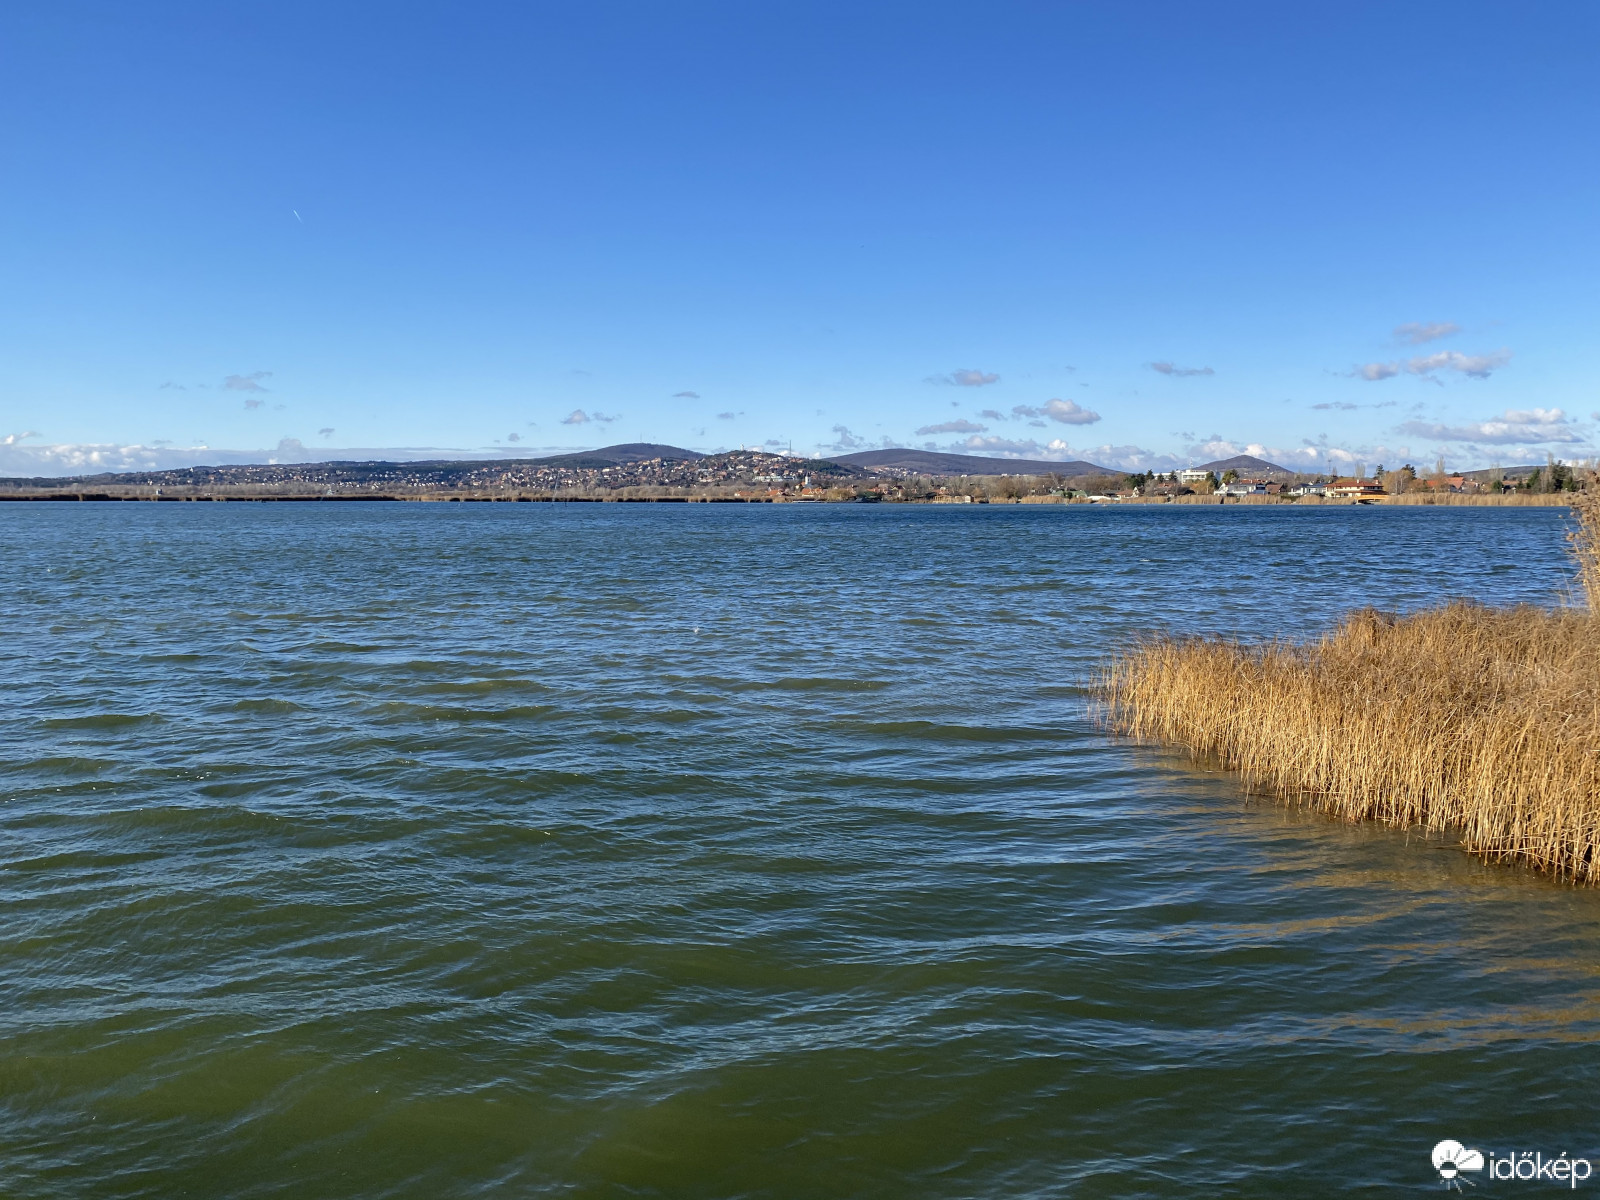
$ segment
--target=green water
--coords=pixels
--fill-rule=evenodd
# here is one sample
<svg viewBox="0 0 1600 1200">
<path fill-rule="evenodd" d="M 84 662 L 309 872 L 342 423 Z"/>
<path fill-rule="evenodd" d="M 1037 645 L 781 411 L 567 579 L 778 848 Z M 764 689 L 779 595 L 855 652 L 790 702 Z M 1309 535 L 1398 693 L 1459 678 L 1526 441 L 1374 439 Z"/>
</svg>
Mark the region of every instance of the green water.
<svg viewBox="0 0 1600 1200">
<path fill-rule="evenodd" d="M 1438 1139 L 1600 1158 L 1593 1085 L 1600 1062 L 1600 895 L 1468 858 L 1446 839 L 1334 823 L 1245 795 L 1234 779 L 1099 734 L 1082 687 L 1106 650 L 1145 628 L 1303 634 L 1360 600 L 1405 609 L 1451 594 L 1552 603 L 1566 584 L 1559 511 L 1137 510 L 824 506 L 440 506 L 10 505 L 0 515 L 0 686 L 0 1195 L 24 1197 L 862 1197 L 1304 1195 L 1440 1190 L 1427 1153 Z M 1480 1180 L 1485 1196 L 1531 1187 Z"/>
</svg>

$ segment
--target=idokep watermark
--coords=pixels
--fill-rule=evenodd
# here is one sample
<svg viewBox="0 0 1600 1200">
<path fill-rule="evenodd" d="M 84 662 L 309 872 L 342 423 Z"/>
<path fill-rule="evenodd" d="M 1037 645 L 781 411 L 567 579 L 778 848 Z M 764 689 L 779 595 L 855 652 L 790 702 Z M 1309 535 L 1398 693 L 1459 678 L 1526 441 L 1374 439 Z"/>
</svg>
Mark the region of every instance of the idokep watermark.
<svg viewBox="0 0 1600 1200">
<path fill-rule="evenodd" d="M 1436 1143 L 1431 1154 L 1431 1160 L 1445 1187 L 1460 1191 L 1463 1183 L 1476 1187 L 1474 1176 L 1480 1173 L 1491 1179 L 1562 1184 L 1574 1189 L 1593 1175 L 1593 1164 L 1585 1158 L 1573 1158 L 1564 1152 L 1558 1156 L 1547 1157 L 1540 1151 L 1515 1151 L 1503 1154 L 1467 1147 L 1451 1138 Z"/>
</svg>

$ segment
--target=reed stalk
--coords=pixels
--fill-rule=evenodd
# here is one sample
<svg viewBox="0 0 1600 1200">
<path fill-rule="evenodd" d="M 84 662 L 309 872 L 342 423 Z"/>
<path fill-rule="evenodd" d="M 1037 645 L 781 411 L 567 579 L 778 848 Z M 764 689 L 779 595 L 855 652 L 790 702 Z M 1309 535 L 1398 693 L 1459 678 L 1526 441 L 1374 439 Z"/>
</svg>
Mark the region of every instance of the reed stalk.
<svg viewBox="0 0 1600 1200">
<path fill-rule="evenodd" d="M 1459 601 L 1399 618 L 1366 609 L 1351 614 L 1315 642 L 1254 645 L 1216 638 L 1149 637 L 1113 659 L 1101 675 L 1102 716 L 1111 728 L 1143 740 L 1173 744 L 1240 772 L 1248 783 L 1291 801 L 1313 804 L 1343 818 L 1457 831 L 1468 848 L 1488 859 L 1518 861 L 1586 884 L 1600 883 L 1600 485 L 1593 480 L 1572 507 L 1577 522 L 1570 538 L 1588 608 L 1495 608 Z"/>
<path fill-rule="evenodd" d="M 1600 619 L 1600 471 L 1596 471 L 1572 502 L 1572 513 L 1575 519 L 1574 528 L 1568 533 L 1571 552 L 1577 564 L 1580 584 L 1585 594 L 1589 611 Z"/>
</svg>

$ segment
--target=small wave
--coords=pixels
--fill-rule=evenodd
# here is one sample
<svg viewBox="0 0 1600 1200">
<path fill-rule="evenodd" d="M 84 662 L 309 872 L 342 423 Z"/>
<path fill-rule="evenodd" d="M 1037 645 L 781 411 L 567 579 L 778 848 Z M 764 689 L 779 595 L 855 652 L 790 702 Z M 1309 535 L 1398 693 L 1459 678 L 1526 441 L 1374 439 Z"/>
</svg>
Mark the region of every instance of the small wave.
<svg viewBox="0 0 1600 1200">
<path fill-rule="evenodd" d="M 839 720 L 827 723 L 829 728 L 866 737 L 889 738 L 922 741 L 1016 742 L 1023 741 L 1058 741 L 1073 735 L 1061 728 L 1003 727 L 939 723 L 923 720 L 897 721 L 880 721 Z"/>
<path fill-rule="evenodd" d="M 44 728 L 54 730 L 85 729 L 114 729 L 159 723 L 166 719 L 159 714 L 101 713 L 74 717 L 47 718 L 40 722 Z"/>
<path fill-rule="evenodd" d="M 413 690 L 418 695 L 475 696 L 490 696 L 522 691 L 540 693 L 554 690 L 549 685 L 533 680 L 521 678 L 509 679 L 488 678 L 482 679 L 440 682 L 416 686 Z"/>
<path fill-rule="evenodd" d="M 306 711 L 304 707 L 291 701 L 274 698 L 240 700 L 229 706 L 229 710 L 239 712 L 277 714 L 286 714 Z"/>
<path fill-rule="evenodd" d="M 419 705 L 402 702 L 390 702 L 380 706 L 379 723 L 430 721 L 461 723 L 496 722 L 524 720 L 543 720 L 564 715 L 567 710 L 557 705 L 519 705 L 481 708 L 438 705 Z"/>
<path fill-rule="evenodd" d="M 664 675 L 662 679 L 674 683 L 689 684 L 710 689 L 737 692 L 770 690 L 807 692 L 811 691 L 862 692 L 883 690 L 892 686 L 892 681 L 852 678 L 809 676 L 781 676 L 757 679 L 736 677 L 701 675 L 696 676 Z"/>
</svg>

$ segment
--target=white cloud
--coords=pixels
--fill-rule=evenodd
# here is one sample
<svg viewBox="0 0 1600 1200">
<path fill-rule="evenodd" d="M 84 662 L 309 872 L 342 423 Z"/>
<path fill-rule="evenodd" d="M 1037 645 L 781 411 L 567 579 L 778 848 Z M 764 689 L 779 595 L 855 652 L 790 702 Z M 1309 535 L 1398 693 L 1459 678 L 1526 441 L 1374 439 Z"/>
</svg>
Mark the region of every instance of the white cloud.
<svg viewBox="0 0 1600 1200">
<path fill-rule="evenodd" d="M 1285 467 L 1296 468 L 1309 473 L 1320 471 L 1325 464 L 1337 468 L 1349 468 L 1363 458 L 1359 452 L 1340 447 L 1325 445 L 1308 444 L 1298 447 L 1274 449 L 1260 456 Z M 1395 457 L 1383 453 L 1382 448 L 1378 448 L 1377 457 Z"/>
<path fill-rule="evenodd" d="M 1252 449 L 1223 438 L 1219 435 L 1214 434 L 1207 438 L 1193 443 L 1184 448 L 1190 462 L 1208 461 L 1250 453 Z M 1255 446 L 1253 450 L 1262 451 L 1265 447 Z"/>
<path fill-rule="evenodd" d="M 927 382 L 968 387 L 981 387 L 999 382 L 1000 377 L 997 373 L 987 372 L 978 369 L 958 368 L 946 375 L 930 377 Z"/>
<path fill-rule="evenodd" d="M 1311 405 L 1312 410 L 1356 411 L 1363 409 L 1379 409 L 1397 407 L 1399 402 L 1395 400 L 1391 400 L 1370 404 L 1359 404 L 1342 401 L 1325 402 Z"/>
<path fill-rule="evenodd" d="M 1013 415 L 1019 418 L 1037 418 L 1046 417 L 1058 423 L 1074 425 L 1082 425 L 1095 423 L 1101 419 L 1100 414 L 1082 407 L 1075 402 L 1068 400 L 1053 399 L 1040 406 L 1015 405 L 1012 410 Z"/>
<path fill-rule="evenodd" d="M 1189 463 L 1198 463 L 1248 455 L 1288 468 L 1309 472 L 1319 471 L 1330 462 L 1337 466 L 1357 462 L 1359 453 L 1330 445 L 1325 441 L 1308 441 L 1296 447 L 1276 447 L 1258 443 L 1239 443 L 1214 434 L 1185 447 Z M 1395 457 L 1395 452 L 1379 446 L 1376 450 L 1380 457 Z"/>
<path fill-rule="evenodd" d="M 1150 471 L 1167 472 L 1186 464 L 1174 455 L 1151 451 L 1134 445 L 1114 445 L 1108 444 L 1074 451 L 1059 439 L 1049 444 L 1052 450 L 1059 449 L 1070 452 L 1070 457 L 1083 459 L 1102 466 L 1128 471 Z"/>
<path fill-rule="evenodd" d="M 920 435 L 951 433 L 981 433 L 986 431 L 987 427 L 964 419 L 959 419 L 936 424 L 927 425 L 916 429 L 915 434 Z"/>
<path fill-rule="evenodd" d="M 838 423 L 831 430 L 835 435 L 836 441 L 824 448 L 836 451 L 845 451 L 859 449 L 867 444 L 866 440 L 853 434 L 848 427 Z"/>
<path fill-rule="evenodd" d="M 175 446 L 159 440 L 146 444 L 70 444 L 20 445 L 13 439 L 0 438 L 0 477 L 52 477 L 176 469 L 193 466 L 203 466 L 330 461 L 492 460 L 513 454 L 509 449 L 498 451 L 433 447 L 307 448 L 295 438 L 285 438 L 273 449 L 242 450 L 213 448 L 205 445 Z M 538 448 L 541 454 L 571 453 L 572 446 Z M 518 458 L 528 456 L 530 447 L 516 451 Z"/>
<path fill-rule="evenodd" d="M 971 437 L 946 448 L 953 451 L 983 454 L 993 457 L 1030 459 L 1055 462 L 1086 461 L 1112 469 L 1130 471 L 1169 471 L 1188 464 L 1194 460 L 1177 455 L 1149 450 L 1138 446 L 1105 444 L 1092 447 L 1076 447 L 1059 437 L 1042 444 L 1034 440 L 1007 439 L 996 437 Z"/>
<path fill-rule="evenodd" d="M 974 453 L 995 457 L 1012 458 L 1047 458 L 1046 450 L 1034 439 L 1023 440 L 1002 438 L 995 436 L 986 437 L 974 435 L 960 442 L 951 444 L 948 449 L 955 452 Z"/>
<path fill-rule="evenodd" d="M 1043 407 L 1045 416 L 1052 421 L 1065 424 L 1076 425 L 1092 424 L 1101 420 L 1100 414 L 1092 410 L 1086 409 L 1071 400 L 1050 399 Z"/>
<path fill-rule="evenodd" d="M 701 398 L 699 394 L 693 391 L 681 391 L 673 394 L 673 398 L 688 398 L 697 399 Z"/>
<path fill-rule="evenodd" d="M 26 432 L 10 434 L 0 439 L 0 447 L 7 447 L 15 445 L 25 440 L 39 437 L 40 435 L 34 431 L 26 431 Z"/>
<path fill-rule="evenodd" d="M 1453 321 L 1423 323 L 1411 322 L 1402 324 L 1393 331 L 1396 338 L 1411 345 L 1420 345 L 1427 342 L 1450 336 L 1461 331 L 1460 327 Z"/>
<path fill-rule="evenodd" d="M 266 371 L 257 371 L 246 375 L 230 375 L 225 377 L 222 385 L 225 389 L 246 392 L 265 392 L 269 390 L 260 385 L 259 380 L 272 377 L 272 372 Z"/>
<path fill-rule="evenodd" d="M 265 401 L 255 397 L 247 397 L 244 402 L 244 407 L 248 410 L 258 409 L 264 405 Z"/>
<path fill-rule="evenodd" d="M 580 409 L 576 409 L 559 423 L 566 425 L 579 425 L 592 422 L 609 423 L 617 419 L 616 415 L 607 415 L 598 411 L 586 412 Z"/>
<path fill-rule="evenodd" d="M 1467 355 L 1454 351 L 1444 351 L 1410 360 L 1406 365 L 1407 372 L 1414 374 L 1428 374 L 1441 370 L 1455 371 L 1473 378 L 1486 378 L 1496 369 L 1506 364 L 1512 356 L 1510 350 L 1502 349 L 1488 354 L 1478 355 Z"/>
<path fill-rule="evenodd" d="M 1202 440 L 1192 441 L 1181 454 L 1154 450 L 1131 444 L 1103 444 L 1095 446 L 1075 446 L 1060 437 L 1042 444 L 1037 441 L 973 436 L 941 448 L 945 450 L 998 457 L 1060 462 L 1082 460 L 1115 470 L 1169 472 L 1185 466 L 1248 454 L 1289 469 L 1309 473 L 1321 473 L 1331 470 L 1348 472 L 1357 463 L 1404 459 L 1407 455 L 1405 448 L 1371 447 L 1358 451 L 1313 441 L 1297 447 L 1275 447 L 1257 443 L 1238 443 L 1216 434 Z M 929 442 L 926 449 L 940 448 Z"/>
<path fill-rule="evenodd" d="M 1209 439 L 1189 445 L 1186 449 L 1190 461 L 1195 463 L 1230 458 L 1240 455 L 1249 455 L 1287 468 L 1315 473 L 1331 460 L 1336 466 L 1358 462 L 1360 452 L 1333 446 L 1322 440 L 1308 440 L 1297 447 L 1276 447 L 1258 443 L 1237 443 L 1214 434 Z M 1395 451 L 1382 446 L 1364 451 L 1368 454 L 1376 453 L 1380 457 L 1404 456 L 1405 450 Z"/>
<path fill-rule="evenodd" d="M 1148 364 L 1153 371 L 1172 377 L 1211 376 L 1215 374 L 1214 369 L 1208 366 L 1196 368 L 1179 366 L 1169 361 L 1159 361 Z"/>
<path fill-rule="evenodd" d="M 1456 351 L 1441 351 L 1427 356 L 1418 356 L 1402 362 L 1375 362 L 1357 366 L 1351 374 L 1368 381 L 1377 381 L 1394 377 L 1402 372 L 1423 377 L 1433 377 L 1437 372 L 1454 371 L 1470 378 L 1485 379 L 1495 370 L 1508 364 L 1513 352 L 1503 348 L 1486 354 L 1469 355 Z"/>
<path fill-rule="evenodd" d="M 996 410 L 990 409 L 984 409 L 979 415 L 983 418 L 996 421 L 1005 421 L 1006 417 Z"/>
<path fill-rule="evenodd" d="M 1331 465 L 1335 468 L 1347 467 L 1359 460 L 1354 452 L 1320 443 L 1307 443 L 1298 447 L 1276 447 L 1258 443 L 1239 443 L 1214 434 L 1204 439 L 1191 441 L 1181 455 L 1154 451 L 1131 445 L 1106 445 L 1084 448 L 1076 452 L 1078 456 L 1103 465 L 1130 471 L 1146 471 L 1169 472 L 1185 466 L 1249 455 L 1289 469 L 1310 473 L 1322 472 Z"/>
<path fill-rule="evenodd" d="M 1486 453 L 1488 447 L 1539 444 L 1526 436 L 1542 428 L 1558 435 L 1544 440 L 1553 445 L 1569 445 L 1582 441 L 1560 420 L 1550 419 L 1560 410 L 1532 410 L 1506 413 L 1500 419 L 1459 427 L 1409 422 L 1398 428 L 1397 433 L 1434 442 L 1434 448 L 1424 450 L 1414 444 L 1346 446 L 1331 445 L 1324 439 L 1307 439 L 1302 445 L 1290 447 L 1242 445 L 1220 438 L 1189 446 L 1190 462 L 1212 461 L 1246 453 L 1300 472 L 1319 474 L 1331 471 L 1349 473 L 1359 466 L 1422 460 L 1431 462 L 1438 449 L 1437 442 L 1456 442 L 1452 461 L 1457 470 L 1489 465 L 1494 459 Z M 1515 428 L 1499 429 L 1501 425 Z"/>
<path fill-rule="evenodd" d="M 822 452 L 842 453 L 852 451 L 904 448 L 904 444 L 886 436 L 874 441 L 870 438 L 858 435 L 842 424 L 831 427 L 836 440 L 832 444 L 825 443 L 818 445 L 816 456 L 820 456 Z M 776 446 L 789 444 L 773 439 L 766 444 Z"/>
<path fill-rule="evenodd" d="M 1466 425 L 1456 426 L 1412 420 L 1399 425 L 1399 431 L 1407 435 L 1440 441 L 1514 445 L 1563 444 L 1582 442 L 1584 438 L 1570 423 L 1562 409 L 1539 409 L 1507 410 L 1498 417 Z"/>
<path fill-rule="evenodd" d="M 1413 444 L 1332 445 L 1325 439 L 1308 439 L 1298 446 L 1277 446 L 1255 443 L 1240 443 L 1216 434 L 1187 444 L 1182 455 L 1150 451 L 1137 446 L 1108 445 L 1073 448 L 1058 441 L 1047 447 L 1049 458 L 1075 457 L 1123 470 L 1169 471 L 1184 466 L 1248 455 L 1306 474 L 1349 473 L 1359 466 L 1370 468 L 1377 463 L 1395 464 L 1422 459 L 1431 462 L 1435 451 L 1418 448 Z M 1502 436 L 1487 438 L 1459 439 L 1457 469 L 1470 469 L 1472 464 L 1487 465 L 1490 460 L 1474 449 L 1474 442 L 1483 446 L 1528 444 Z M 1551 409 L 1505 414 L 1520 419 L 1523 428 L 1550 427 Z M 1423 426 L 1413 423 L 1400 429 L 1403 434 L 1431 436 L 1436 429 L 1459 432 L 1446 426 Z M 1462 427 L 1466 432 L 1480 434 L 1485 424 Z M 1566 438 L 1555 438 L 1553 444 L 1569 444 Z"/>
<path fill-rule="evenodd" d="M 942 448 L 951 452 L 975 454 L 998 458 L 1029 459 L 1043 461 L 1068 461 L 1085 457 L 1089 452 L 1077 450 L 1062 439 L 1053 439 L 1046 443 L 1031 438 L 1017 439 L 994 436 L 980 436 L 976 434 Z M 931 442 L 925 448 L 936 449 Z"/>
</svg>

